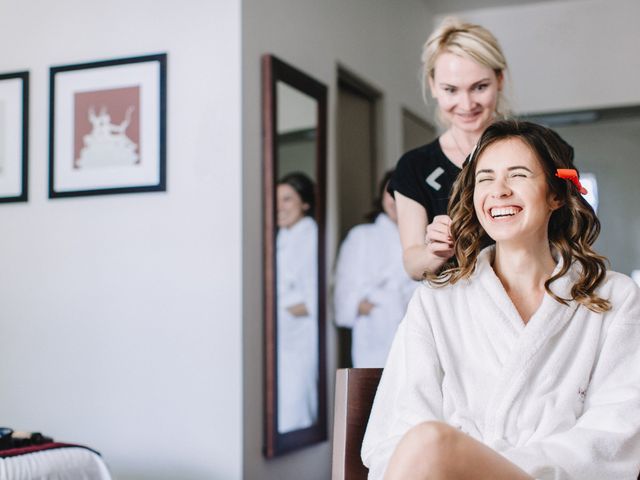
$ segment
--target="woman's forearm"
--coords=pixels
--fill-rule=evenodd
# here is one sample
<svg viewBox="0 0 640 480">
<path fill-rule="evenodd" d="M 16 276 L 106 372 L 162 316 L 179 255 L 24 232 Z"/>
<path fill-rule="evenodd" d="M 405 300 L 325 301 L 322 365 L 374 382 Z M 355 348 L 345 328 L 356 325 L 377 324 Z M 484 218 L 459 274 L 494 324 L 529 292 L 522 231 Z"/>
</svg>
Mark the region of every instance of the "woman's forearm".
<svg viewBox="0 0 640 480">
<path fill-rule="evenodd" d="M 426 273 L 436 273 L 444 264 L 448 258 L 441 257 L 434 252 L 426 245 L 419 245 L 411 246 L 404 250 L 403 255 L 403 261 L 404 267 L 408 274 L 415 280 L 423 280 Z"/>
<path fill-rule="evenodd" d="M 424 207 L 416 201 L 404 196 L 398 192 L 395 192 L 398 215 L 398 226 L 403 252 L 403 264 L 406 271 L 415 281 L 424 279 L 425 272 L 437 272 L 453 254 L 453 247 L 449 228 L 451 221 L 447 215 L 436 215 L 430 225 L 427 213 Z"/>
</svg>

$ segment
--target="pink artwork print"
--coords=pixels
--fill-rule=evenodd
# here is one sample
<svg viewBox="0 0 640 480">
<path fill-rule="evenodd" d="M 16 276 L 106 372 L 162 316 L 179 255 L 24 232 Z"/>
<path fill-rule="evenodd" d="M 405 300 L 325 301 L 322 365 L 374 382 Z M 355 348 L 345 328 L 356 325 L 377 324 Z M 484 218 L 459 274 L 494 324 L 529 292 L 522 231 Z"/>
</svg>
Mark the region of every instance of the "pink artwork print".
<svg viewBox="0 0 640 480">
<path fill-rule="evenodd" d="M 78 169 L 88 169 L 109 167 L 138 166 L 142 161 L 140 145 L 140 86 L 74 93 L 74 147 L 73 168 Z"/>
</svg>

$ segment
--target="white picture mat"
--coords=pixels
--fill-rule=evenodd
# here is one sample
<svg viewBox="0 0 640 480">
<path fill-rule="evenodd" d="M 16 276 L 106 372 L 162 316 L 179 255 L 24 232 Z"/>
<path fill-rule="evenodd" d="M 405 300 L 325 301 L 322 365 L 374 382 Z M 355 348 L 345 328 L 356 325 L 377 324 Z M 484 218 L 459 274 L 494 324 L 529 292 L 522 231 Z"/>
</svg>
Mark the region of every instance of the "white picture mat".
<svg viewBox="0 0 640 480">
<path fill-rule="evenodd" d="M 23 156 L 23 134 L 22 130 L 23 122 L 22 104 L 23 100 L 23 80 L 19 78 L 0 80 L 0 101 L 3 105 L 2 112 L 4 116 L 1 123 L 4 129 L 3 135 L 2 151 L 2 171 L 0 171 L 0 197 L 14 197 L 22 194 Z"/>
<path fill-rule="evenodd" d="M 155 60 L 147 62 L 59 72 L 55 73 L 54 164 L 54 191 L 59 192 L 159 185 L 160 178 L 160 62 Z M 129 87 L 140 86 L 140 141 L 139 150 L 142 154 L 141 164 L 130 166 L 112 166 L 93 170 L 73 169 L 74 143 L 74 97 L 76 93 Z"/>
</svg>

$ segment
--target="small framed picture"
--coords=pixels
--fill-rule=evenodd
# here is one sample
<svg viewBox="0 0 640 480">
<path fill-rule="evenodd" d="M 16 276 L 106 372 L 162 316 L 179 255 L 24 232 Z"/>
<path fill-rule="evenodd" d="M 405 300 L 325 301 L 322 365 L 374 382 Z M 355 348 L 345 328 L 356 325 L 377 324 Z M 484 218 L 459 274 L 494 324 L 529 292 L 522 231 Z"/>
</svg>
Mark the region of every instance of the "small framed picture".
<svg viewBox="0 0 640 480">
<path fill-rule="evenodd" d="M 50 111 L 49 198 L 156 191 L 166 191 L 166 53 L 146 56 L 54 67 L 50 68 Z"/>
<path fill-rule="evenodd" d="M 28 112 L 29 72 L 17 72 L 15 73 L 0 74 L 0 203 L 28 201 Z"/>
</svg>

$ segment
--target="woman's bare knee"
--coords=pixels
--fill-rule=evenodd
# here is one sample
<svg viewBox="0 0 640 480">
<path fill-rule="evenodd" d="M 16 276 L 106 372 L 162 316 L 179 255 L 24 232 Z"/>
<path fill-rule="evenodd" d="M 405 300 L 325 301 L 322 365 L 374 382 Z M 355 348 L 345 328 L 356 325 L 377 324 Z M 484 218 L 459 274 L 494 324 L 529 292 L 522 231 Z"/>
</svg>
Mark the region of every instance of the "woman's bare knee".
<svg viewBox="0 0 640 480">
<path fill-rule="evenodd" d="M 410 430 L 407 434 L 415 437 L 415 441 L 419 446 L 422 456 L 428 463 L 431 469 L 438 469 L 445 468 L 455 455 L 456 447 L 460 433 L 459 431 L 443 422 L 429 421 L 418 425 Z"/>
<path fill-rule="evenodd" d="M 432 449 L 439 449 L 448 448 L 454 439 L 458 432 L 457 430 L 445 423 L 436 421 L 428 421 L 419 424 L 411 428 L 405 435 L 410 441 L 418 443 L 423 446 Z"/>
<path fill-rule="evenodd" d="M 410 429 L 403 437 L 394 453 L 389 467 L 392 473 L 399 464 L 411 465 L 412 473 L 417 478 L 441 478 L 455 462 L 457 440 L 461 432 L 442 422 L 429 421 L 420 424 Z M 399 476 L 390 476 L 387 478 L 404 478 Z"/>
</svg>

